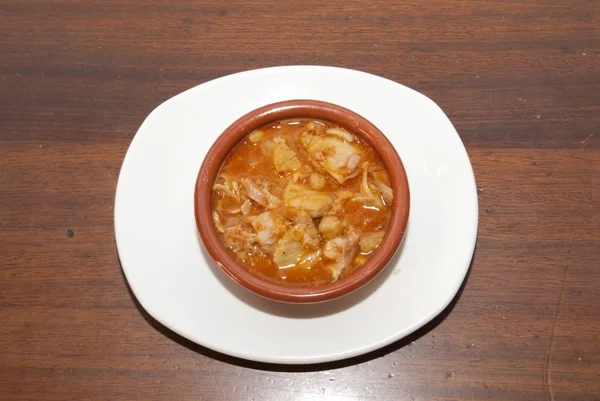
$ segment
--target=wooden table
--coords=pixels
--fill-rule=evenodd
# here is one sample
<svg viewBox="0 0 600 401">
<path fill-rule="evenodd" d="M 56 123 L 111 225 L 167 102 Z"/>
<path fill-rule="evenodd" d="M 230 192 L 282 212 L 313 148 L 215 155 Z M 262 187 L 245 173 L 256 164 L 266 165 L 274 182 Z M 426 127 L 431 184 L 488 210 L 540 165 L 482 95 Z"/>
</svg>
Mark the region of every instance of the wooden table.
<svg viewBox="0 0 600 401">
<path fill-rule="evenodd" d="M 234 1 L 227 3 L 189 0 L 103 1 L 61 0 L 5 0 L 0 3 L 0 189 L 0 399 L 5 400 L 487 400 L 600 400 L 600 2 L 591 0 L 415 1 Z M 134 302 L 122 274 L 114 245 L 113 204 L 116 181 L 124 154 L 140 123 L 155 106 L 183 90 L 222 75 L 259 67 L 288 64 L 325 64 L 363 70 L 401 82 L 433 98 L 452 119 L 470 154 L 479 187 L 480 223 L 478 246 L 465 286 L 448 311 L 411 337 L 372 354 L 349 361 L 312 367 L 267 366 L 218 355 L 182 339 L 154 322 Z"/>
</svg>

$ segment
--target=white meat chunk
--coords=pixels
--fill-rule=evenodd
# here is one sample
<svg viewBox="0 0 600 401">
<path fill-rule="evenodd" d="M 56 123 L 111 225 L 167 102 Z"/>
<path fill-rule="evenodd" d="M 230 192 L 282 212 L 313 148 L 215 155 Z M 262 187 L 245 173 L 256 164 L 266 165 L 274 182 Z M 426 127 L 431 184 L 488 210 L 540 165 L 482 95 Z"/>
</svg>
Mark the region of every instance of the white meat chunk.
<svg viewBox="0 0 600 401">
<path fill-rule="evenodd" d="M 267 209 L 273 209 L 279 207 L 282 203 L 280 199 L 276 196 L 271 193 L 266 184 L 262 184 L 264 185 L 260 188 L 267 202 Z"/>
<path fill-rule="evenodd" d="M 219 214 L 215 211 L 213 211 L 213 220 L 216 228 L 218 232 L 222 233 L 224 230 L 224 228 L 221 222 L 221 219 Z"/>
<path fill-rule="evenodd" d="M 294 151 L 288 145 L 283 137 L 278 136 L 270 140 L 263 141 L 263 152 L 272 162 L 275 170 L 280 174 L 284 174 L 296 171 L 301 168 L 302 165 Z"/>
<path fill-rule="evenodd" d="M 340 138 L 347 142 L 352 142 L 354 139 L 354 135 L 345 130 L 340 128 L 336 128 L 332 127 L 333 128 L 328 128 L 326 131 L 327 134 L 339 137 Z"/>
<path fill-rule="evenodd" d="M 327 241 L 323 249 L 323 256 L 328 259 L 334 261 L 327 266 L 332 271 L 332 277 L 333 281 L 337 280 L 342 272 L 350 263 L 355 254 L 359 237 L 357 233 L 353 231 L 349 231 L 345 236 L 340 236 Z"/>
<path fill-rule="evenodd" d="M 394 198 L 393 191 L 390 187 L 383 183 L 379 181 L 376 180 L 372 182 L 377 188 L 381 194 L 382 197 L 388 205 L 392 204 Z"/>
<path fill-rule="evenodd" d="M 309 214 L 305 212 L 299 212 L 296 216 L 294 222 L 294 226 L 287 232 L 283 236 L 277 243 L 273 256 L 273 260 L 279 268 L 286 268 L 294 266 L 299 267 L 310 267 L 321 258 L 321 240 L 317 229 Z"/>
<path fill-rule="evenodd" d="M 285 205 L 289 206 L 298 210 L 307 212 L 313 219 L 324 215 L 331 209 L 333 202 L 332 198 L 327 194 L 315 191 L 304 185 L 299 184 L 295 184 L 291 180 L 286 187 L 283 194 L 283 198 Z"/>
<path fill-rule="evenodd" d="M 235 226 L 229 227 L 224 229 L 223 233 L 225 242 L 228 246 L 228 247 L 234 251 L 247 250 L 251 250 L 253 246 L 256 241 L 256 234 L 252 233 L 251 228 L 247 228 L 240 224 Z"/>
<path fill-rule="evenodd" d="M 380 170 L 376 171 L 368 170 L 373 180 L 369 182 L 376 187 L 379 191 L 384 201 L 390 206 L 393 202 L 394 196 L 392 188 L 384 182 L 388 182 L 388 177 L 385 172 Z"/>
<path fill-rule="evenodd" d="M 240 181 L 245 191 L 248 198 L 261 205 L 266 207 L 267 201 L 265 196 L 261 190 L 258 185 L 251 180 L 243 177 Z"/>
<path fill-rule="evenodd" d="M 374 208 L 380 210 L 385 206 L 383 202 L 382 197 L 378 189 L 374 185 L 370 185 L 368 178 L 368 162 L 364 162 L 362 166 L 363 171 L 360 189 L 360 193 L 353 198 L 356 201 L 362 202 L 366 206 L 370 208 Z"/>
<path fill-rule="evenodd" d="M 298 241 L 291 232 L 287 232 L 277 243 L 273 257 L 273 261 L 280 269 L 284 269 L 294 267 L 305 268 L 309 268 L 321 260 L 322 256 L 322 252 L 320 248 L 312 249 L 308 249 L 302 245 L 301 241 Z"/>
<path fill-rule="evenodd" d="M 300 241 L 296 240 L 290 233 L 286 233 L 277 243 L 273 257 L 274 263 L 281 269 L 295 266 L 299 262 L 300 262 L 305 252 L 305 249 Z"/>
<path fill-rule="evenodd" d="M 285 230 L 285 226 L 282 217 L 273 211 L 267 211 L 257 216 L 251 217 L 249 219 L 256 233 L 256 239 L 264 250 L 268 252 L 273 246 L 281 235 Z"/>
<path fill-rule="evenodd" d="M 312 160 L 315 164 L 334 178 L 338 183 L 342 184 L 348 179 L 354 177 L 359 174 L 357 168 L 361 160 L 361 153 L 359 148 L 353 144 L 346 142 L 338 136 L 320 136 L 312 132 L 310 133 L 303 133 L 300 137 L 300 141 L 309 154 Z"/>
<path fill-rule="evenodd" d="M 300 241 L 305 248 L 318 248 L 321 244 L 321 239 L 318 230 L 309 214 L 305 212 L 299 212 L 295 220 L 295 225 L 291 228 L 290 233 L 297 241 Z"/>
<path fill-rule="evenodd" d="M 317 263 L 322 259 L 322 252 L 320 248 L 308 253 L 305 252 L 301 258 L 296 264 L 296 267 L 304 268 L 309 269 Z"/>
<path fill-rule="evenodd" d="M 224 197 L 229 197 L 235 200 L 240 201 L 240 193 L 239 186 L 237 182 L 228 178 L 228 177 L 222 175 L 219 182 L 213 185 L 213 190 L 217 193 Z"/>
<path fill-rule="evenodd" d="M 355 194 L 352 192 L 344 189 L 336 192 L 335 196 L 334 205 L 332 209 L 333 212 L 342 212 L 343 210 L 344 204 L 349 200 L 353 198 Z"/>
<path fill-rule="evenodd" d="M 253 181 L 247 178 L 241 178 L 240 181 L 246 193 L 247 197 L 258 204 L 267 208 L 268 209 L 272 209 L 281 206 L 281 200 L 271 193 L 268 188 L 266 184 L 259 186 Z"/>
<path fill-rule="evenodd" d="M 241 225 L 243 222 L 242 218 L 238 217 L 234 217 L 228 216 L 229 217 L 225 217 L 223 223 L 222 221 L 222 226 L 226 229 L 232 228 L 232 227 Z"/>
<path fill-rule="evenodd" d="M 243 215 L 246 216 L 251 212 L 252 205 L 249 199 L 246 199 L 242 205 L 241 204 L 240 210 Z"/>
<path fill-rule="evenodd" d="M 377 231 L 379 232 L 374 232 L 365 234 L 360 238 L 359 243 L 360 248 L 361 252 L 366 254 L 371 252 L 375 250 L 381 243 L 386 233 L 382 231 Z"/>
</svg>

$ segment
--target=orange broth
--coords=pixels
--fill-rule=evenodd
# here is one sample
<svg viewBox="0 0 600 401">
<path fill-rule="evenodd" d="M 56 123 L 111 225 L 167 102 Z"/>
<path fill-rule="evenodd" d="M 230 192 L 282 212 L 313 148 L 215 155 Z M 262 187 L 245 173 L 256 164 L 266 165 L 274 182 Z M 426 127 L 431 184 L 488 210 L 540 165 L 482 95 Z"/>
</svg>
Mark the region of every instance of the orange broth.
<svg viewBox="0 0 600 401">
<path fill-rule="evenodd" d="M 362 265 L 377 249 L 367 240 L 372 237 L 378 242 L 387 229 L 391 212 L 390 181 L 382 160 L 372 148 L 349 130 L 326 121 L 310 119 L 289 119 L 266 125 L 250 133 L 234 147 L 223 163 L 215 182 L 212 204 L 215 223 L 221 239 L 230 252 L 251 271 L 273 280 L 299 285 L 317 285 L 341 278 Z M 329 173 L 349 177 L 341 183 Z M 326 218 L 332 228 L 320 223 Z M 289 264 L 288 256 L 297 262 Z M 339 220 L 342 228 L 337 229 Z M 345 162 L 346 153 L 350 155 Z"/>
</svg>

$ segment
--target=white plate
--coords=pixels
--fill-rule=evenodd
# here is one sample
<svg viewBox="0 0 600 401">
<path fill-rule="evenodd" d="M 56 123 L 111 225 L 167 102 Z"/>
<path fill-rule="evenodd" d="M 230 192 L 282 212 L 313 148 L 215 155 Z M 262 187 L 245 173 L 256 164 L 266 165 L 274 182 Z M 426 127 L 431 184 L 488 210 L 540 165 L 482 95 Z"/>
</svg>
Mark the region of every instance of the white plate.
<svg viewBox="0 0 600 401">
<path fill-rule="evenodd" d="M 291 364 L 318 363 L 356 356 L 389 344 L 415 331 L 440 313 L 454 297 L 466 275 L 474 249 L 478 222 L 478 206 L 474 176 L 467 153 L 454 127 L 440 108 L 424 95 L 384 78 L 353 70 L 314 66 L 291 66 L 262 69 L 235 74 L 205 83 L 178 95 L 159 106 L 147 117 L 130 145 L 119 176 L 115 202 L 115 230 L 118 250 L 125 275 L 136 297 L 147 312 L 171 330 L 199 344 L 222 353 L 256 361 Z M 273 102 L 298 98 L 315 99 L 339 104 L 364 116 L 381 129 L 393 143 L 405 165 L 411 190 L 411 202 L 408 228 L 401 250 L 384 272 L 362 289 L 346 297 L 326 303 L 309 305 L 280 304 L 259 297 L 241 288 L 217 269 L 205 252 L 197 233 L 193 209 L 194 183 L 205 153 L 217 137 L 229 124 L 248 111 Z"/>
</svg>

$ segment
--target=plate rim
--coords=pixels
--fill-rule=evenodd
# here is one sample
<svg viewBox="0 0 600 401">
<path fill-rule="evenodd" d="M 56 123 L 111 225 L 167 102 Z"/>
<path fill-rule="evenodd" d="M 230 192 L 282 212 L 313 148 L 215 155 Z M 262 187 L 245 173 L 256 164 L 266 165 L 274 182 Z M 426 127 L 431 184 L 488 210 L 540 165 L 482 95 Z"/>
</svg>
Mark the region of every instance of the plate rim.
<svg viewBox="0 0 600 401">
<path fill-rule="evenodd" d="M 449 306 L 458 294 L 470 270 L 478 236 L 479 220 L 479 203 L 474 169 L 465 145 L 453 124 L 443 110 L 431 98 L 398 82 L 367 72 L 354 69 L 322 65 L 285 65 L 271 67 L 259 68 L 237 72 L 219 77 L 194 86 L 172 96 L 158 105 L 148 114 L 140 125 L 130 142 L 122 162 L 115 191 L 113 217 L 114 215 L 115 243 L 121 269 L 134 296 L 145 311 L 159 323 L 171 331 L 201 346 L 225 355 L 244 360 L 273 364 L 296 365 L 309 365 L 344 360 L 373 352 L 396 342 L 420 329 L 439 315 Z M 187 333 L 179 328 L 174 327 L 158 313 L 150 307 L 140 294 L 137 284 L 132 280 L 121 258 L 118 229 L 119 223 L 119 194 L 122 189 L 122 174 L 139 134 L 148 123 L 151 116 L 157 111 L 176 98 L 181 96 L 202 86 L 216 85 L 223 81 L 256 74 L 267 74 L 291 70 L 324 70 L 356 73 L 368 75 L 379 80 L 383 80 L 394 85 L 398 85 L 415 93 L 424 98 L 440 111 L 452 128 L 468 164 L 468 178 L 472 191 L 470 195 L 474 203 L 471 211 L 472 215 L 469 219 L 473 222 L 468 248 L 465 240 L 465 254 L 470 255 L 465 268 L 461 269 L 460 276 L 453 287 L 449 297 L 430 313 L 408 328 L 404 330 L 375 342 L 359 347 L 351 348 L 341 352 L 324 354 L 317 356 L 283 356 L 271 357 L 245 351 L 231 351 L 218 344 L 210 344 L 206 341 L 198 338 L 194 333 Z"/>
</svg>

